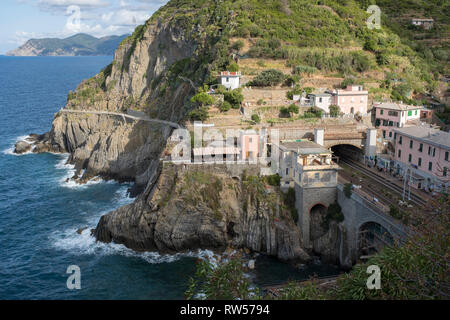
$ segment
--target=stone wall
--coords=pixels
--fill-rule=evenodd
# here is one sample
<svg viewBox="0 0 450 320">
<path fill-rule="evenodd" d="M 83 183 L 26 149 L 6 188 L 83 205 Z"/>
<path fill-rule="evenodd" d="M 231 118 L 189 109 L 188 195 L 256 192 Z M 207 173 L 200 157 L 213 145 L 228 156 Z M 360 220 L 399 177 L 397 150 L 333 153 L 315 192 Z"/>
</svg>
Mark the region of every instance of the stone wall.
<svg viewBox="0 0 450 320">
<path fill-rule="evenodd" d="M 321 204 L 327 207 L 336 201 L 336 187 L 320 188 L 303 188 L 296 184 L 295 183 L 296 199 L 296 207 L 298 211 L 298 225 L 302 233 L 303 238 L 303 242 L 306 248 L 311 248 L 310 237 L 310 210 L 317 204 Z"/>
</svg>

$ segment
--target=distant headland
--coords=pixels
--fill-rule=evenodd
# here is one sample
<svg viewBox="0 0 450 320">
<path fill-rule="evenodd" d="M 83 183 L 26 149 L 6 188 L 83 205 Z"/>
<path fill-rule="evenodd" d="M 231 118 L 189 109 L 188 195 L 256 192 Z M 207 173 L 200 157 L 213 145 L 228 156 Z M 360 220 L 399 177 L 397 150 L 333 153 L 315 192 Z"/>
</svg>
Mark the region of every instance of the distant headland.
<svg viewBox="0 0 450 320">
<path fill-rule="evenodd" d="M 10 51 L 5 54 L 8 56 L 96 56 L 113 55 L 115 50 L 123 39 L 124 39 L 129 35 L 113 36 L 98 38 L 85 34 L 80 33 L 64 39 L 53 38 L 37 39 L 30 39 L 23 45 L 16 49 Z"/>
</svg>

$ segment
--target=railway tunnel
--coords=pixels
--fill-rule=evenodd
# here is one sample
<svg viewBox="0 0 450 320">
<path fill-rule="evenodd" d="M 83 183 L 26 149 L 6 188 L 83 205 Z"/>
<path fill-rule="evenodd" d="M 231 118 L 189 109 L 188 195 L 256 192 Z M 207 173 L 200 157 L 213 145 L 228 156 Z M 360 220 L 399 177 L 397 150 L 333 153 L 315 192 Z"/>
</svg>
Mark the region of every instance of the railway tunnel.
<svg viewBox="0 0 450 320">
<path fill-rule="evenodd" d="M 353 145 L 345 144 L 337 144 L 339 145 L 332 146 L 331 149 L 334 155 L 340 159 L 347 159 L 356 160 L 354 161 L 360 160 L 363 155 L 363 150 Z"/>
</svg>

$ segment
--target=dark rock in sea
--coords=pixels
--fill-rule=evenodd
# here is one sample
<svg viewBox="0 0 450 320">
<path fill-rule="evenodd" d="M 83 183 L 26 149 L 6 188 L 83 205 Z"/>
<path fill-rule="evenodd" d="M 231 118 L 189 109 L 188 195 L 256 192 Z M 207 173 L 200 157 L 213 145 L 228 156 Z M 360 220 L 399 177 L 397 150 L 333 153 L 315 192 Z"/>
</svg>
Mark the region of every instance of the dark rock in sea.
<svg viewBox="0 0 450 320">
<path fill-rule="evenodd" d="M 20 141 L 15 144 L 15 148 L 14 153 L 18 154 L 22 154 L 27 152 L 31 150 L 32 146 L 32 145 L 24 141 Z"/>
<path fill-rule="evenodd" d="M 88 229 L 88 227 L 83 227 L 85 228 L 81 228 L 77 230 L 77 233 L 81 235 L 84 231 Z"/>
</svg>

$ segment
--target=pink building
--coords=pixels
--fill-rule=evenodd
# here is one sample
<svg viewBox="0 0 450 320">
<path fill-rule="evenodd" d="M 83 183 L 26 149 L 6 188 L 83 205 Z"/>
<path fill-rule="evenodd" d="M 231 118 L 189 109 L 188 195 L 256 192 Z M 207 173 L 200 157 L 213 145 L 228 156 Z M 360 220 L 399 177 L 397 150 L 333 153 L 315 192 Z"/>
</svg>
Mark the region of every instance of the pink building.
<svg viewBox="0 0 450 320">
<path fill-rule="evenodd" d="M 250 131 L 241 131 L 240 135 L 240 139 L 241 159 L 244 160 L 253 161 L 257 161 L 258 157 L 260 156 L 259 151 L 260 153 L 260 135 L 251 129 Z"/>
<path fill-rule="evenodd" d="M 421 125 L 402 128 L 394 129 L 395 150 L 395 170 L 410 181 L 411 186 L 421 189 L 438 191 L 443 190 L 448 190 L 450 183 L 450 133 L 434 129 L 426 125 Z"/>
<path fill-rule="evenodd" d="M 393 131 L 396 128 L 403 128 L 407 123 L 411 124 L 420 120 L 422 107 L 417 106 L 413 106 L 395 103 L 383 103 L 374 105 L 375 123 L 375 127 L 382 131 L 383 138 L 387 139 L 392 140 L 394 134 Z"/>
<path fill-rule="evenodd" d="M 333 91 L 332 102 L 330 103 L 340 107 L 341 111 L 345 114 L 355 114 L 358 112 L 361 114 L 367 114 L 368 110 L 368 91 L 364 91 L 362 86 L 356 85 L 350 85 L 346 87 L 348 88 L 342 90 L 340 89 Z"/>
</svg>

